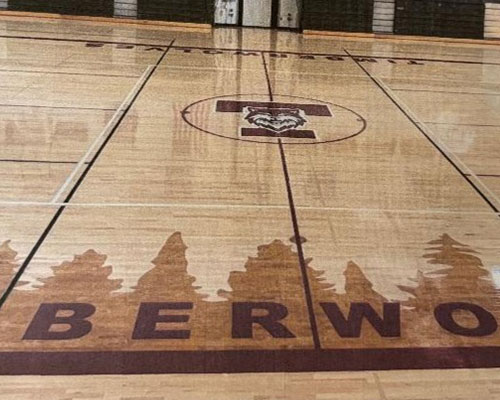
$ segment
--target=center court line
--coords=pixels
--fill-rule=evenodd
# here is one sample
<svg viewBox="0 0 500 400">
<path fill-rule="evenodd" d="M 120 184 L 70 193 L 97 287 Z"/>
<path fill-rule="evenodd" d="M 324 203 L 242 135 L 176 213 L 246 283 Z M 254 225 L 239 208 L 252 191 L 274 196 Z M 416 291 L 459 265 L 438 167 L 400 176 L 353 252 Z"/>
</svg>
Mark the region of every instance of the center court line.
<svg viewBox="0 0 500 400">
<path fill-rule="evenodd" d="M 70 202 L 73 196 L 104 149 L 106 145 L 117 130 L 121 123 L 147 83 L 149 79 L 161 63 L 169 51 L 175 40 L 175 38 L 164 51 L 157 61 L 147 78 L 142 84 L 136 94 L 135 94 L 127 107 L 116 122 L 114 126 L 101 144 L 92 158 L 83 171 L 65 199 L 64 203 Z M 57 210 L 48 224 L 24 260 L 16 273 L 0 298 L 0 310 L 5 302 L 21 278 L 31 261 L 42 245 L 63 212 L 67 208 L 67 203 L 59 206 Z M 87 157 L 82 157 L 81 164 L 85 163 Z"/>
<path fill-rule="evenodd" d="M 282 139 L 278 137 L 278 144 L 285 182 L 289 206 L 289 210 L 292 224 L 300 269 L 308 314 L 314 348 L 317 350 L 321 349 L 321 343 L 316 318 L 312 296 L 304 253 L 302 245 L 302 238 L 299 227 L 294 200 L 291 182 L 287 164 L 286 156 L 283 145 Z M 266 79 L 268 89 L 269 101 L 274 103 L 274 97 L 267 64 L 263 51 L 261 57 Z"/>
<path fill-rule="evenodd" d="M 348 51 L 343 49 L 365 73 L 382 91 L 391 101 L 413 124 L 460 174 L 484 200 L 497 215 L 500 209 L 500 201 L 464 163 L 439 140 L 436 136 L 411 110 L 383 81 L 378 78 L 371 75 L 356 59 L 352 57 Z"/>
<path fill-rule="evenodd" d="M 148 66 L 142 75 L 128 95 L 120 105 L 99 135 L 98 135 L 90 146 L 85 154 L 77 164 L 71 173 L 52 198 L 52 203 L 57 203 L 59 199 L 63 194 L 74 178 L 82 166 L 84 165 L 88 158 L 103 139 L 105 137 L 109 135 L 117 125 L 130 105 L 134 98 L 141 89 L 144 84 L 149 78 L 154 70 L 154 66 Z"/>
</svg>

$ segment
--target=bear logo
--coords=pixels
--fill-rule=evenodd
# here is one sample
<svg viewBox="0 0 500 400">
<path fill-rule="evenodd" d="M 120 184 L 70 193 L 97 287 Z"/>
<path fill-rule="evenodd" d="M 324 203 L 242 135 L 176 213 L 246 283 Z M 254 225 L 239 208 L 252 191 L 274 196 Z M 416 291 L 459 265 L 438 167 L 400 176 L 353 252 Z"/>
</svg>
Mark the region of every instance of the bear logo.
<svg viewBox="0 0 500 400">
<path fill-rule="evenodd" d="M 259 107 L 247 106 L 245 109 L 245 115 L 244 119 L 253 125 L 270 130 L 277 133 L 297 128 L 304 125 L 307 121 L 304 113 L 302 110 L 293 108 L 279 108 Z"/>
</svg>

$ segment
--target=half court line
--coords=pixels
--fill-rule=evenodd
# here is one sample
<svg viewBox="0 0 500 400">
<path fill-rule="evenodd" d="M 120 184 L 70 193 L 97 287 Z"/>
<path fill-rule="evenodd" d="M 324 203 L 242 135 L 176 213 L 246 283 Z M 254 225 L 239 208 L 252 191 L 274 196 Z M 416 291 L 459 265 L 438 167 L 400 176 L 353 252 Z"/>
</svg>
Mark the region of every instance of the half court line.
<svg viewBox="0 0 500 400">
<path fill-rule="evenodd" d="M 278 143 L 287 193 L 289 204 L 289 209 L 294 233 L 294 237 L 299 261 L 306 302 L 314 347 L 317 350 L 321 349 L 321 345 L 312 298 L 312 295 L 307 272 L 307 266 L 302 245 L 302 237 L 300 233 L 293 195 L 287 163 L 283 145 L 282 139 L 278 137 Z M 264 54 L 262 51 L 261 55 L 267 83 L 269 98 L 272 103 L 274 101 L 274 97 L 268 69 Z"/>
</svg>

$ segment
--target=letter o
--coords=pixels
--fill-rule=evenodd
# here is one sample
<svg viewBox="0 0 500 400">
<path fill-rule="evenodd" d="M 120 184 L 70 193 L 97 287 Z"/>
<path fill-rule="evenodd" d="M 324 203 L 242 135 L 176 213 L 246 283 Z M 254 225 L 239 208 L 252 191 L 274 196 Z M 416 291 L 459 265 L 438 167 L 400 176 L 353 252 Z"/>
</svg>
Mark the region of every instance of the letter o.
<svg viewBox="0 0 500 400">
<path fill-rule="evenodd" d="M 483 308 L 475 304 L 462 302 L 452 302 L 450 303 L 444 303 L 437 306 L 434 311 L 435 318 L 442 328 L 454 334 L 472 337 L 478 337 L 490 335 L 496 332 L 498 326 L 497 322 L 492 314 Z M 458 310 L 465 310 L 473 313 L 478 322 L 478 326 L 474 328 L 463 327 L 456 322 L 453 317 L 453 312 Z"/>
</svg>

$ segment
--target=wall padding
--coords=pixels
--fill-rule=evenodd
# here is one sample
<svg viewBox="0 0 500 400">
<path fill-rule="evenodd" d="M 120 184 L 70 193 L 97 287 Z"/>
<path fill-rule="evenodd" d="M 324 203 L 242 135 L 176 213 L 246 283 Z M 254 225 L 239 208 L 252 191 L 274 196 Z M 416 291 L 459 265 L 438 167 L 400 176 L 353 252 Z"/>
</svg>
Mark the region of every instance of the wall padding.
<svg viewBox="0 0 500 400">
<path fill-rule="evenodd" d="M 406 35 L 436 36 L 447 37 L 470 38 L 482 38 L 484 33 L 484 14 L 485 8 L 483 0 L 396 0 L 396 6 L 394 28 L 394 33 Z"/>
<path fill-rule="evenodd" d="M 302 25 L 304 29 L 313 30 L 342 31 L 355 32 L 372 32 L 374 0 L 304 0 L 303 7 L 303 18 Z"/>
<path fill-rule="evenodd" d="M 73 15 L 102 16 L 105 17 L 112 17 L 114 8 L 114 0 L 49 0 L 8 0 L 8 10 L 13 11 L 19 11 L 36 12 L 62 14 Z"/>
<path fill-rule="evenodd" d="M 214 14 L 214 4 L 212 0 L 138 0 L 138 18 L 152 20 L 160 20 L 197 23 L 212 23 Z"/>
</svg>

